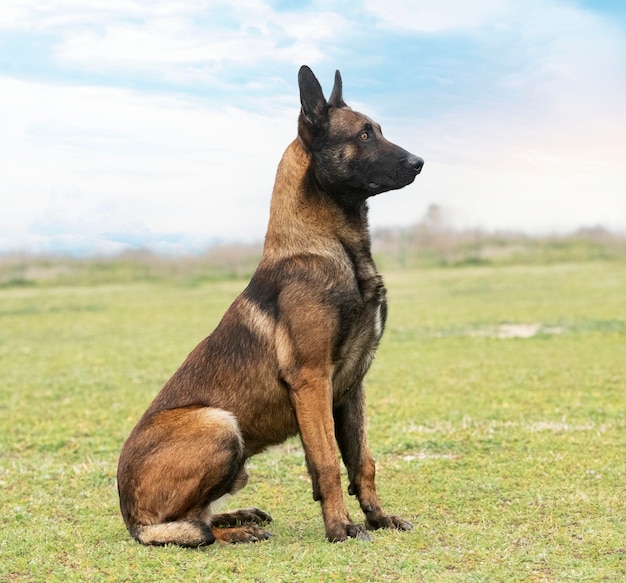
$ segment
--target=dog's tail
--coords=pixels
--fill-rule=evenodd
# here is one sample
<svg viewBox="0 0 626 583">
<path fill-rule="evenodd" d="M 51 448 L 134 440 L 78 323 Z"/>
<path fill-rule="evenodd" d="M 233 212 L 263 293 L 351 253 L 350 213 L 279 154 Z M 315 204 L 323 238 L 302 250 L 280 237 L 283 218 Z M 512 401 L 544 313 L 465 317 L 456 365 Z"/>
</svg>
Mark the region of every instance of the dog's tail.
<svg viewBox="0 0 626 583">
<path fill-rule="evenodd" d="M 131 529 L 131 535 L 139 542 L 145 545 L 153 545 L 160 546 L 168 544 L 174 544 L 179 546 L 195 548 L 200 546 L 212 544 L 215 540 L 211 526 L 205 523 L 198 521 L 177 521 L 151 525 L 147 525 L 137 526 Z"/>
</svg>

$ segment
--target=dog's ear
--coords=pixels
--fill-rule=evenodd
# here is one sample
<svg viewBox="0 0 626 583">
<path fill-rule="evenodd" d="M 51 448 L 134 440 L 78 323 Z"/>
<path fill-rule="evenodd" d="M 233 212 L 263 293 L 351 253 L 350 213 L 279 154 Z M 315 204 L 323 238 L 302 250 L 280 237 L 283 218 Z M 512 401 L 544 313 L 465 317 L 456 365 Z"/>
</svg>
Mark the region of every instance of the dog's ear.
<svg viewBox="0 0 626 583">
<path fill-rule="evenodd" d="M 301 67 L 298 76 L 298 80 L 300 92 L 301 110 L 300 121 L 304 123 L 313 134 L 315 134 L 326 129 L 328 122 L 328 105 L 322 91 L 321 85 L 309 67 L 305 65 Z"/>
<path fill-rule="evenodd" d="M 342 80 L 341 75 L 339 70 L 336 69 L 333 89 L 329 98 L 328 103 L 332 106 L 338 108 L 347 106 L 343 99 L 342 92 Z"/>
</svg>

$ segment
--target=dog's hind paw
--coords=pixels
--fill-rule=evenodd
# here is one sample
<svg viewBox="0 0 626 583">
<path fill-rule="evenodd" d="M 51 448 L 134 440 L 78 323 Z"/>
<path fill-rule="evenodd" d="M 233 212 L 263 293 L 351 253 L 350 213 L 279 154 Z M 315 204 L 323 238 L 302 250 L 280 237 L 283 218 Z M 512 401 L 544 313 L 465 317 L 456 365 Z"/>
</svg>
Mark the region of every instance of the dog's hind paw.
<svg viewBox="0 0 626 583">
<path fill-rule="evenodd" d="M 250 508 L 245 510 L 250 514 L 252 520 L 250 521 L 259 524 L 271 523 L 273 519 L 270 514 L 261 510 L 257 508 Z"/>
<path fill-rule="evenodd" d="M 252 525 L 248 525 L 243 526 L 223 528 L 215 527 L 212 530 L 215 539 L 223 543 L 239 544 L 242 543 L 254 543 L 266 540 L 272 537 L 272 533 Z"/>
<path fill-rule="evenodd" d="M 248 524 L 255 524 L 259 525 L 272 522 L 272 517 L 267 513 L 257 508 L 248 508 L 226 513 L 217 514 L 212 517 L 211 524 L 217 527 L 233 527 Z"/>
</svg>

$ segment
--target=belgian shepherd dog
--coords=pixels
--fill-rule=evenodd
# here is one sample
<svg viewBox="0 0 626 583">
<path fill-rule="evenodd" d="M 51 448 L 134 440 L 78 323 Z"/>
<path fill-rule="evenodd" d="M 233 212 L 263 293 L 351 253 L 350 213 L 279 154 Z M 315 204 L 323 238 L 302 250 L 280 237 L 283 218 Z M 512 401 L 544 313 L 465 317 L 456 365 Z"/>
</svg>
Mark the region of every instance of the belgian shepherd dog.
<svg viewBox="0 0 626 583">
<path fill-rule="evenodd" d="M 383 511 L 375 488 L 375 468 L 366 437 L 364 382 L 386 322 L 386 290 L 372 258 L 367 216 L 367 198 L 411 184 L 421 171 L 424 161 L 384 138 L 378 123 L 347 106 L 343 99 L 341 74 L 336 71 L 333 90 L 328 101 L 311 69 L 303 65 L 298 76 L 301 105 L 297 137 L 287 148 L 278 167 L 271 202 L 269 223 L 260 262 L 247 288 L 236 298 L 216 328 L 190 354 L 152 402 L 123 445 L 117 475 L 121 512 L 131 536 L 146 545 L 174 544 L 193 548 L 215 542 L 255 542 L 271 536 L 263 527 L 272 518 L 256 507 L 218 515 L 214 510 L 217 499 L 240 490 L 247 483 L 246 459 L 298 433 L 301 437 L 315 500 L 320 501 L 327 539 L 334 542 L 353 538 L 370 539 L 366 529 L 391 528 L 410 531 L 412 523 Z M 337 446 L 347 469 L 350 495 L 356 495 L 366 519 L 364 525 L 351 521 L 342 492 Z"/>
</svg>

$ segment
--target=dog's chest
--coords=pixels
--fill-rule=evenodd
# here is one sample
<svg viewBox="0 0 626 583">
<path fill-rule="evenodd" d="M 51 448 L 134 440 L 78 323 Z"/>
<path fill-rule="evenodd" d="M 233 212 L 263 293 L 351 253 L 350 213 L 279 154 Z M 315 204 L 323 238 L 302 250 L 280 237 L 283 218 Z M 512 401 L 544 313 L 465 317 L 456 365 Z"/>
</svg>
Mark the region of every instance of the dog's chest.
<svg viewBox="0 0 626 583">
<path fill-rule="evenodd" d="M 344 329 L 340 331 L 342 340 L 336 352 L 335 369 L 333 383 L 336 396 L 349 390 L 361 382 L 371 364 L 384 329 L 387 309 L 386 302 L 386 292 L 380 275 L 376 274 L 362 283 L 359 290 L 360 300 L 350 305 L 351 317 L 347 318 L 344 324 Z"/>
</svg>

